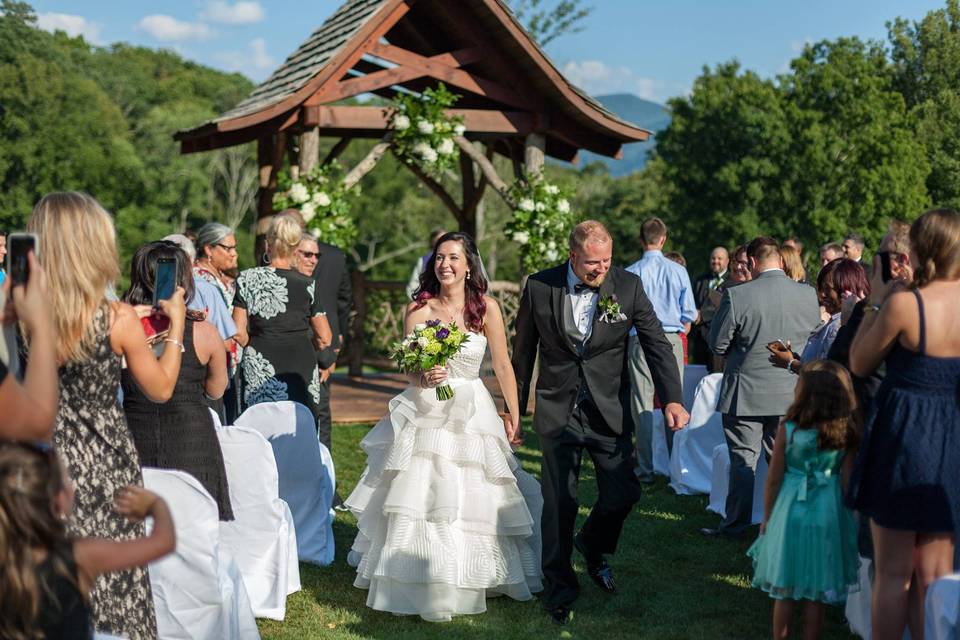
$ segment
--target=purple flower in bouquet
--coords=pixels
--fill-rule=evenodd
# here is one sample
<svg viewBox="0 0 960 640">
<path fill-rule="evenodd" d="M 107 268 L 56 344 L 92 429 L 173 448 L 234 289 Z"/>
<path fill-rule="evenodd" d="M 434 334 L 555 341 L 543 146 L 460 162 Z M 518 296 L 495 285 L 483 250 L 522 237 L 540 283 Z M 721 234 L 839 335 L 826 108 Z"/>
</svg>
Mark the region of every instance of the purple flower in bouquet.
<svg viewBox="0 0 960 640">
<path fill-rule="evenodd" d="M 434 320 L 429 320 L 426 322 L 426 326 L 429 327 L 436 327 L 440 325 L 441 321 L 438 319 L 432 319 Z"/>
<path fill-rule="evenodd" d="M 442 340 L 446 339 L 450 333 L 449 329 L 445 328 L 440 328 L 435 334 L 437 339 Z"/>
</svg>

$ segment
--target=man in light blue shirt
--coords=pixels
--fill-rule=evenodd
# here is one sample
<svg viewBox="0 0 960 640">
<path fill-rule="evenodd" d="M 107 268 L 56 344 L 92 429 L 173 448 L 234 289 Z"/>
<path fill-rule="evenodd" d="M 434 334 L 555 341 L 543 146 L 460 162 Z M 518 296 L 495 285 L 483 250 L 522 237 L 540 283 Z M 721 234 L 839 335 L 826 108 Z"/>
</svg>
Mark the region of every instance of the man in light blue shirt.
<svg viewBox="0 0 960 640">
<path fill-rule="evenodd" d="M 626 270 L 640 277 L 645 292 L 652 304 L 665 334 L 673 349 L 682 382 L 684 365 L 684 351 L 681 336 L 697 318 L 696 304 L 689 276 L 685 268 L 664 256 L 662 250 L 667 238 L 667 227 L 660 218 L 649 218 L 642 223 L 640 233 L 644 251 L 643 257 Z M 652 376 L 634 331 L 630 331 L 629 366 L 632 381 L 631 398 L 631 408 L 636 426 L 637 476 L 643 482 L 653 482 L 654 475 L 652 445 L 654 400 L 654 388 Z M 668 450 L 672 449 L 673 433 L 670 429 L 664 429 Z"/>
</svg>

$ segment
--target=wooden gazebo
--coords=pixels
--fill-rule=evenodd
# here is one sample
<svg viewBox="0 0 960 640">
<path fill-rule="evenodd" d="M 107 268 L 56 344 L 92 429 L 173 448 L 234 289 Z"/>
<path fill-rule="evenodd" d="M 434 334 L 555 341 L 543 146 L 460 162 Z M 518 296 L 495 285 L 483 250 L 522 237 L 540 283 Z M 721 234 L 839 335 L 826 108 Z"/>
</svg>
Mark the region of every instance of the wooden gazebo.
<svg viewBox="0 0 960 640">
<path fill-rule="evenodd" d="M 175 135 L 183 153 L 201 152 L 257 140 L 258 145 L 259 183 L 258 218 L 270 217 L 278 170 L 289 160 L 292 171 L 307 172 L 319 162 L 319 137 L 340 138 L 323 162 L 337 157 L 354 138 L 381 139 L 364 167 L 357 167 L 346 180 L 358 180 L 389 147 L 389 110 L 382 107 L 336 104 L 344 99 L 371 93 L 390 98 L 403 91 L 417 93 L 442 81 L 461 97 L 452 113 L 463 116 L 466 133 L 459 140 L 463 192 L 455 200 L 440 183 L 410 166 L 455 215 L 461 229 L 475 234 L 477 206 L 488 183 L 503 195 L 508 189 L 490 161 L 496 152 L 512 160 L 517 176 L 523 168 L 538 171 L 546 155 L 565 161 L 575 161 L 580 148 L 611 157 L 620 157 L 622 144 L 648 139 L 649 132 L 615 116 L 567 81 L 519 23 L 502 0 L 348 0 L 265 81 L 235 107 L 214 120 Z"/>
</svg>

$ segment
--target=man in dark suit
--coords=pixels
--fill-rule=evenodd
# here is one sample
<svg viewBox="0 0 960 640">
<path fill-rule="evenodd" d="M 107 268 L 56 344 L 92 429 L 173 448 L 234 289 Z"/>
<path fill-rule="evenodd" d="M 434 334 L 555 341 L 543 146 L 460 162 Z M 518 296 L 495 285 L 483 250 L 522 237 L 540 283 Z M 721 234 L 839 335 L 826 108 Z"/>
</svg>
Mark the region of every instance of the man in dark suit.
<svg viewBox="0 0 960 640">
<path fill-rule="evenodd" d="M 630 329 L 635 328 L 662 402 L 667 426 L 675 430 L 684 427 L 689 417 L 682 406 L 681 383 L 673 351 L 638 277 L 611 265 L 613 241 L 601 222 L 585 221 L 571 232 L 569 261 L 531 276 L 526 283 L 517 314 L 512 363 L 516 374 L 521 409 L 525 415 L 536 356 L 540 356 L 533 425 L 539 435 L 543 456 L 541 480 L 544 503 L 541 527 L 543 546 L 543 571 L 547 582 L 541 603 L 559 625 L 568 622 L 580 588 L 570 560 L 574 546 L 584 556 L 591 579 L 608 594 L 616 591 L 613 574 L 603 555 L 614 553 L 625 519 L 640 496 L 640 484 L 633 471 L 636 465 L 630 402 L 630 379 L 627 364 L 627 346 Z M 580 533 L 573 535 L 577 511 L 576 486 L 584 448 L 595 464 L 599 497 Z"/>
<path fill-rule="evenodd" d="M 721 413 L 724 433 L 730 456 L 729 482 L 724 517 L 718 528 L 702 529 L 705 535 L 738 537 L 751 524 L 756 468 L 761 450 L 769 461 L 780 420 L 793 401 L 796 376 L 786 370 L 771 366 L 767 346 L 776 341 L 782 341 L 801 351 L 807 340 L 820 321 L 819 305 L 814 288 L 789 279 L 784 272 L 777 242 L 773 238 L 759 237 L 747 244 L 747 257 L 752 277 L 750 281 L 726 289 L 711 326 L 710 345 L 715 354 L 726 357 L 717 410 Z"/>
<path fill-rule="evenodd" d="M 693 362 L 706 364 L 712 371 L 713 358 L 708 345 L 710 325 L 720 299 L 720 294 L 729 276 L 729 253 L 726 248 L 717 246 L 713 249 L 710 255 L 709 270 L 697 277 L 693 284 L 695 301 L 699 314 L 695 328 L 691 332 L 690 349 Z"/>
</svg>

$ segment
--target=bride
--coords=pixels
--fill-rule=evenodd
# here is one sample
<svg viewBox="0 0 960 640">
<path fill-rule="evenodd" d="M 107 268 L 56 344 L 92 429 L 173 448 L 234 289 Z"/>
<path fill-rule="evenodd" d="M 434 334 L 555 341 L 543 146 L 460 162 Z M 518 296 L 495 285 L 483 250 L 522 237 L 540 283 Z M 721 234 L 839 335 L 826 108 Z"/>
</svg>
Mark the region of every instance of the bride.
<svg viewBox="0 0 960 640">
<path fill-rule="evenodd" d="M 411 386 L 390 401 L 389 412 L 360 443 L 368 457 L 366 470 L 345 505 L 357 516 L 359 531 L 347 561 L 357 568 L 356 587 L 368 589 L 367 606 L 398 614 L 416 614 L 429 621 L 449 621 L 452 615 L 484 613 L 487 597 L 503 594 L 517 600 L 529 600 L 541 587 L 539 522 L 542 504 L 539 484 L 518 466 L 510 447 L 521 444 L 517 388 L 507 349 L 503 318 L 495 299 L 485 295 L 487 287 L 476 246 L 470 235 L 454 232 L 440 237 L 413 301 L 406 310 L 405 332 L 429 320 L 457 323 L 470 337 L 446 366 L 411 375 Z M 493 400 L 478 375 L 487 347 L 510 414 L 500 420 Z M 435 387 L 445 382 L 455 390 L 453 400 L 437 400 Z"/>
</svg>

